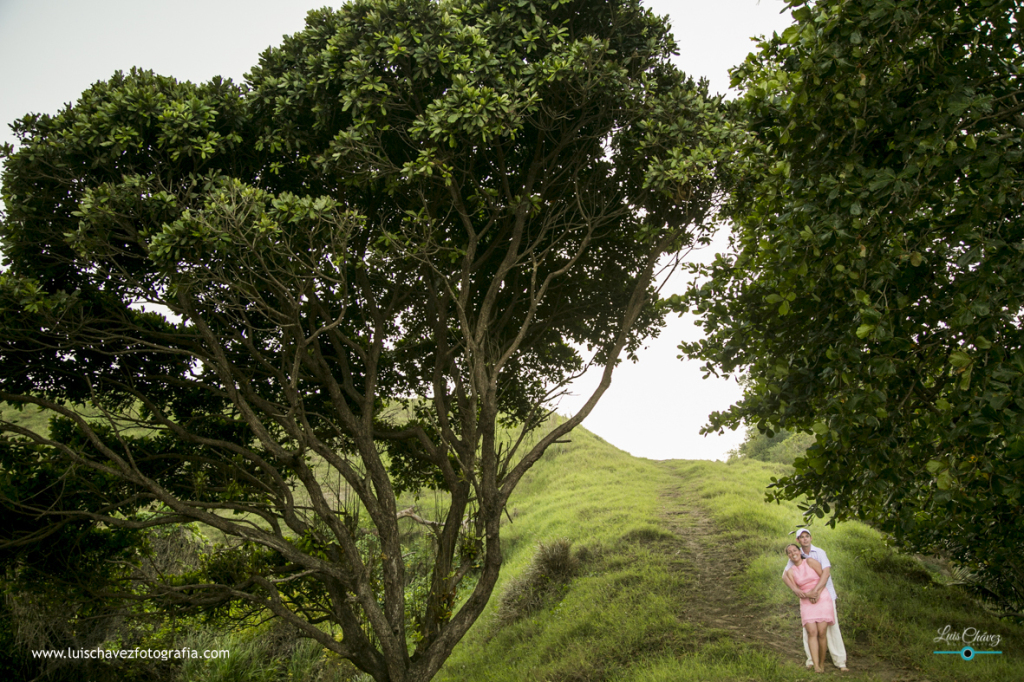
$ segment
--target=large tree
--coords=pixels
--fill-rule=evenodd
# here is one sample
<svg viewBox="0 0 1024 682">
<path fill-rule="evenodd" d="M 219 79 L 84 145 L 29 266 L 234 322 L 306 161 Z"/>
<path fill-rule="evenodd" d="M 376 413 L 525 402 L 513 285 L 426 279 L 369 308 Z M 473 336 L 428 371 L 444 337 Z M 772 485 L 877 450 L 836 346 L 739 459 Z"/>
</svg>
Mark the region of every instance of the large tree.
<svg viewBox="0 0 1024 682">
<path fill-rule="evenodd" d="M 1020 3 L 1015 1 L 791 0 L 795 25 L 766 42 L 732 73 L 750 126 L 729 214 L 735 222 L 732 256 L 722 256 L 708 271 L 710 279 L 687 300 L 701 315 L 708 338 L 685 348 L 716 372 L 744 372 L 748 378 L 742 402 L 712 418 L 711 428 L 748 423 L 814 432 L 818 442 L 771 491 L 776 498 L 807 496 L 807 513 L 868 519 L 913 549 L 945 552 L 986 575 L 1004 598 L 1024 603 L 1024 334 L 1020 325 L 1024 298 L 1024 180 L 1020 174 L 1024 144 L 1024 84 Z"/>
<path fill-rule="evenodd" d="M 26 117 L 16 125 L 22 146 L 5 161 L 2 237 L 8 267 L 0 282 L 0 401 L 53 414 L 50 431 L 3 420 L 3 504 L 21 520 L 3 531 L 7 548 L 14 554 L 70 526 L 96 530 L 201 522 L 237 540 L 196 571 L 150 584 L 149 597 L 211 608 L 247 602 L 280 617 L 379 680 L 428 680 L 487 604 L 502 562 L 499 520 L 511 493 L 548 447 L 580 423 L 609 386 L 614 366 L 659 326 L 665 310 L 654 289 L 658 271 L 706 233 L 717 195 L 721 141 L 731 134 L 720 102 L 670 64 L 673 45 L 667 25 L 631 0 L 548 0 L 505 3 L 419 0 L 356 0 L 335 11 L 310 12 L 305 30 L 265 53 L 242 87 L 219 79 L 196 86 L 138 70 L 95 85 L 59 115 Z M 407 604 L 409 576 L 398 531 L 403 515 L 428 524 L 434 537 L 426 600 Z M 581 410 L 534 441 L 528 440 L 568 381 L 593 364 L 604 369 L 600 385 Z M 399 493 L 424 487 L 443 490 L 445 502 L 437 519 L 398 507 Z M 89 493 L 80 500 L 57 494 L 66 480 Z"/>
</svg>

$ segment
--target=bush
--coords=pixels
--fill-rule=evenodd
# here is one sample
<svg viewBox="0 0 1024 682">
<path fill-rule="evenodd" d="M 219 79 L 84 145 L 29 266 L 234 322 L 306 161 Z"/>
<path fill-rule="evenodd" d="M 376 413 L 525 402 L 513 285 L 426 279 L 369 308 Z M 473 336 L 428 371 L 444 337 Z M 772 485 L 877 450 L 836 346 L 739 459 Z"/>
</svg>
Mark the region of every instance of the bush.
<svg viewBox="0 0 1024 682">
<path fill-rule="evenodd" d="M 901 578 L 913 583 L 930 585 L 934 580 L 933 575 L 917 560 L 912 557 L 900 554 L 884 549 L 876 549 L 860 553 L 861 557 L 868 568 L 877 573 L 894 578 Z"/>
<path fill-rule="evenodd" d="M 730 451 L 729 462 L 734 462 L 743 459 L 750 459 L 770 463 L 777 463 L 791 466 L 796 458 L 804 455 L 807 449 L 815 440 L 812 435 L 805 433 L 794 433 L 781 428 L 770 437 L 753 426 L 747 428 L 745 440 L 735 449 Z"/>
<path fill-rule="evenodd" d="M 501 600 L 497 615 L 498 622 L 503 625 L 512 623 L 551 604 L 558 602 L 565 594 L 572 579 L 578 574 L 581 562 L 580 556 L 582 552 L 573 553 L 571 548 L 572 542 L 566 539 L 557 539 L 550 543 L 539 543 L 537 552 L 524 573 L 510 580 Z"/>
</svg>

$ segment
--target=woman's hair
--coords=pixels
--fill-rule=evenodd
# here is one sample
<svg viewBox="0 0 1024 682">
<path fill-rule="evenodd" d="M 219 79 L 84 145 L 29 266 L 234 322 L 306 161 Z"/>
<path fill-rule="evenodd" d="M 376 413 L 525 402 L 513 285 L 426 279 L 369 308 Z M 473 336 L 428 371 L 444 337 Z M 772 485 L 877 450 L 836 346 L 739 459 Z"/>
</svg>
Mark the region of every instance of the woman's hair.
<svg viewBox="0 0 1024 682">
<path fill-rule="evenodd" d="M 792 543 L 788 544 L 785 548 L 783 553 L 788 554 L 788 549 L 789 547 L 793 547 L 797 548 L 798 551 L 802 551 L 798 544 Z"/>
</svg>

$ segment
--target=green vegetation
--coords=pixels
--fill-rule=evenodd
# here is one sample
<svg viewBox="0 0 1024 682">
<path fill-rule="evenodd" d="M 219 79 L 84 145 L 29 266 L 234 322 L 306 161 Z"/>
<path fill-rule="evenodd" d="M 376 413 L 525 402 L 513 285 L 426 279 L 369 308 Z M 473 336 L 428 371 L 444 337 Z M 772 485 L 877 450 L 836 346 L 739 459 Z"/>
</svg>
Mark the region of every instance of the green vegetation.
<svg viewBox="0 0 1024 682">
<path fill-rule="evenodd" d="M 498 588 L 502 594 L 522 589 L 515 577 L 537 570 L 533 563 L 543 544 L 559 541 L 571 542 L 580 564 L 577 576 L 568 583 L 568 589 L 555 591 L 545 607 L 515 619 L 503 612 L 505 597 L 490 605 L 485 617 L 443 670 L 439 680 L 603 679 L 629 667 L 633 661 L 678 649 L 696 637 L 694 626 L 679 618 L 677 596 L 686 586 L 686 576 L 672 570 L 672 552 L 666 550 L 675 539 L 659 519 L 664 476 L 648 461 L 629 457 L 583 430 L 575 430 L 570 444 L 558 446 L 524 483 L 510 505 L 512 519 L 505 528 L 507 550 L 503 583 Z"/>
<path fill-rule="evenodd" d="M 539 466 L 512 500 L 513 517 L 505 532 L 509 548 L 500 594 L 439 675 L 445 681 L 594 680 L 808 680 L 803 664 L 797 603 L 780 579 L 785 560 L 782 550 L 802 516 L 795 503 L 766 504 L 763 488 L 789 467 L 752 461 L 717 462 L 653 461 L 633 458 L 579 429 L 568 444 Z M 1018 648 L 1024 629 L 1000 620 L 960 589 L 947 586 L 942 562 L 920 560 L 895 553 L 883 543 L 880 533 L 851 521 L 833 529 L 813 527 L 816 542 L 828 550 L 840 595 L 841 622 L 850 655 L 851 680 L 890 679 L 899 671 L 916 670 L 928 681 L 1017 680 L 1024 655 Z M 547 602 L 527 614 L 503 613 L 505 597 L 522 589 L 521 578 L 538 572 L 545 546 L 558 541 L 570 542 L 579 565 L 574 578 L 547 595 Z M 1003 637 L 1005 655 L 966 663 L 958 658 L 932 655 L 934 636 L 946 624 L 957 630 L 971 626 Z M 708 592 L 735 592 L 727 614 L 708 619 L 701 601 Z M 699 584 L 710 577 L 702 553 L 709 557 L 712 571 L 729 562 L 738 572 L 732 577 L 714 573 L 712 586 Z M 713 522 L 703 533 L 686 510 L 697 508 Z M 772 643 L 792 643 L 790 655 L 780 656 Z"/>
<path fill-rule="evenodd" d="M 17 409 L 13 406 L 0 402 L 0 417 L 3 421 L 31 431 L 45 431 L 48 427 L 49 413 L 34 406 L 28 406 L 21 409 Z"/>
<path fill-rule="evenodd" d="M 1024 298 L 1024 201 L 1021 42 L 1022 4 L 1017 0 L 789 0 L 795 24 L 764 43 L 732 72 L 747 135 L 735 169 L 737 180 L 727 212 L 735 222 L 732 253 L 718 258 L 687 302 L 701 317 L 707 337 L 684 348 L 718 374 L 742 373 L 746 378 L 744 399 L 726 413 L 713 416 L 709 429 L 744 423 L 816 433 L 817 443 L 772 490 L 782 499 L 803 499 L 811 515 L 866 519 L 912 551 L 946 553 L 988 583 L 1009 611 L 1024 611 L 1024 343 L 1020 322 Z"/>
<path fill-rule="evenodd" d="M 792 433 L 784 429 L 779 429 L 769 436 L 752 426 L 747 428 L 745 441 L 729 454 L 730 461 L 745 458 L 765 462 L 792 465 L 798 457 L 802 457 L 815 440 L 813 436 L 803 433 Z"/>
<path fill-rule="evenodd" d="M 382 682 L 445 680 L 803 680 L 795 602 L 779 581 L 785 533 L 805 517 L 830 518 L 815 540 L 831 553 L 856 678 L 890 679 L 910 668 L 930 680 L 1015 680 L 1021 633 L 950 582 L 945 562 L 898 555 L 882 539 L 958 561 L 956 579 L 1008 607 L 1024 606 L 1024 342 L 1021 337 L 1024 119 L 1019 0 L 790 0 L 796 25 L 762 44 L 733 74 L 744 95 L 731 105 L 673 67 L 669 27 L 635 0 L 355 0 L 309 14 L 306 29 L 265 52 L 243 87 L 218 78 L 197 86 L 136 69 L 96 84 L 61 112 L 16 121 L 21 148 L 4 150 L 0 291 L 0 581 L 0 674 L 25 678 L 44 672 L 26 649 L 105 646 L 229 648 L 229 659 L 186 665 L 66 667 L 52 678 L 103 675 L 198 682 L 373 679 Z M 728 464 L 635 460 L 577 427 L 609 387 L 613 369 L 657 331 L 670 309 L 696 308 L 709 336 L 683 348 L 718 373 L 746 372 L 745 399 L 708 428 L 750 423 L 756 430 Z M 675 265 L 725 217 L 735 222 L 734 255 L 719 257 L 695 291 L 663 301 L 655 287 L 659 264 Z M 1006 654 L 969 663 L 931 655 L 936 632 L 947 625 L 1002 635 Z M 552 399 L 589 365 L 603 380 L 577 415 L 546 421 Z"/>
<path fill-rule="evenodd" d="M 511 3 L 452 0 L 356 0 L 309 12 L 304 29 L 263 52 L 242 85 L 218 78 L 197 85 L 133 68 L 94 85 L 60 112 L 26 116 L 12 125 L 21 146 L 3 149 L 0 297 L 0 402 L 40 407 L 58 416 L 51 429 L 0 420 L 0 503 L 14 520 L 0 531 L 0 558 L 20 574 L 33 569 L 30 549 L 63 532 L 143 531 L 159 525 L 202 524 L 229 540 L 198 568 L 107 588 L 211 613 L 271 612 L 381 682 L 426 682 L 438 670 L 490 600 L 502 561 L 501 520 L 511 493 L 549 447 L 583 420 L 608 388 L 614 368 L 664 324 L 656 272 L 708 238 L 722 197 L 727 143 L 734 131 L 721 98 L 673 66 L 670 27 L 636 0 L 521 0 Z M 590 367 L 603 377 L 582 409 L 529 445 L 500 440 L 502 426 L 539 427 L 566 384 Z M 400 496 L 421 490 L 443 490 L 429 552 L 406 552 Z M 388 410 L 404 401 L 413 418 L 391 420 Z"/>
<path fill-rule="evenodd" d="M 765 503 L 764 486 L 791 467 L 745 457 L 726 462 L 653 461 L 631 457 L 583 429 L 577 429 L 532 470 L 512 500 L 503 523 L 505 562 L 494 600 L 437 677 L 448 682 L 547 680 L 792 682 L 809 679 L 803 667 L 797 603 L 781 581 L 782 549 L 802 517 L 796 503 Z M 839 609 L 854 680 L 887 680 L 910 669 L 931 682 L 1017 680 L 1024 653 L 1018 649 L 1024 630 L 999 619 L 959 587 L 949 587 L 945 562 L 899 555 L 886 546 L 878 532 L 854 521 L 831 528 L 814 526 L 815 542 L 828 550 L 840 595 Z M 139 678 L 176 682 L 343 682 L 365 680 L 351 665 L 281 622 L 225 628 L 230 618 L 211 623 L 183 617 L 106 645 L 230 650 L 230 659 L 134 669 Z M 934 656 L 933 637 L 947 625 L 958 632 L 967 627 L 1002 636 L 1004 654 L 965 662 L 954 656 Z M 407 519 L 402 538 L 411 565 L 429 537 L 423 526 Z M 407 586 L 408 601 L 414 604 L 421 586 L 414 581 Z M 419 507 L 445 503 L 423 495 Z"/>
<path fill-rule="evenodd" d="M 853 670 L 866 668 L 885 679 L 885 667 L 916 670 L 927 680 L 1016 680 L 1024 660 L 1024 653 L 1019 647 L 1024 629 L 1001 618 L 962 590 L 949 586 L 945 561 L 901 555 L 884 544 L 882 534 L 859 522 L 845 522 L 832 527 L 811 526 L 815 544 L 828 551 L 839 599 L 840 621 Z M 696 491 L 721 531 L 720 540 L 736 550 L 733 556 L 746 565 L 735 584 L 745 597 L 762 609 L 768 629 L 777 632 L 792 632 L 799 636 L 794 597 L 781 581 L 782 549 L 802 517 L 798 506 L 792 502 L 779 504 L 757 501 L 755 495 L 785 468 L 753 462 L 729 463 L 727 472 L 713 474 L 722 464 L 669 462 L 676 474 L 695 482 Z M 936 633 L 947 625 L 958 632 L 967 627 L 1002 636 L 1004 655 L 981 657 L 968 666 L 959 665 L 963 660 L 934 655 Z"/>
</svg>

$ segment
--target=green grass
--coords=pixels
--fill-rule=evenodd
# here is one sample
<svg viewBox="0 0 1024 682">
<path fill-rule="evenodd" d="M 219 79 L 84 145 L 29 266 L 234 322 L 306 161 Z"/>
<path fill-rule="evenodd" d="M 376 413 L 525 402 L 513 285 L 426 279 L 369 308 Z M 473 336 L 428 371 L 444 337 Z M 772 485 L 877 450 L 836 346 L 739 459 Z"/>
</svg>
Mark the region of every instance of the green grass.
<svg viewBox="0 0 1024 682">
<path fill-rule="evenodd" d="M 584 431 L 574 432 L 571 444 L 550 453 L 526 479 L 511 501 L 514 522 L 503 530 L 506 561 L 497 592 L 505 591 L 513 577 L 526 570 L 540 543 L 566 537 L 585 550 L 582 575 L 571 582 L 563 597 L 543 610 L 502 628 L 498 612 L 500 599 L 493 599 L 484 615 L 439 675 L 438 680 L 508 681 L 531 680 L 663 680 L 800 679 L 804 670 L 731 640 L 723 631 L 709 630 L 685 618 L 690 575 L 680 568 L 678 539 L 664 525 L 665 498 L 676 478 L 659 463 L 631 457 Z"/>
<path fill-rule="evenodd" d="M 664 524 L 665 510 L 697 505 L 714 521 L 714 535 L 706 548 L 743 568 L 729 587 L 757 612 L 756 626 L 799 644 L 800 624 L 796 600 L 782 583 L 783 549 L 802 518 L 795 504 L 765 504 L 763 492 L 771 476 L 781 474 L 786 466 L 756 462 L 652 461 L 631 457 L 582 430 L 573 434 L 571 443 L 552 450 L 525 480 L 509 504 L 513 522 L 503 529 L 506 560 L 495 598 L 440 674 L 439 681 L 600 680 L 642 682 L 700 680 L 811 680 L 800 657 L 784 657 L 762 646 L 740 641 L 734 632 L 703 627 L 686 595 L 694 574 L 679 557 L 680 542 Z M 828 550 L 840 596 L 840 616 L 852 671 L 846 678 L 860 680 L 1019 680 L 1024 629 L 998 620 L 960 590 L 943 585 L 936 561 L 929 564 L 892 552 L 877 532 L 860 523 L 843 523 L 834 528 L 813 526 L 815 543 Z M 502 594 L 528 569 L 540 543 L 566 537 L 585 558 L 579 574 L 544 607 L 509 624 L 498 612 Z M 965 662 L 958 657 L 934 655 L 933 639 L 947 623 L 955 630 L 970 627 L 1002 636 L 1002 654 Z"/>
<path fill-rule="evenodd" d="M 32 405 L 26 405 L 21 409 L 6 403 L 0 402 L 0 419 L 7 421 L 26 429 L 44 434 L 48 434 L 50 413 Z"/>
<path fill-rule="evenodd" d="M 837 603 L 847 649 L 855 668 L 858 655 L 865 653 L 895 668 L 913 670 L 930 680 L 1019 680 L 1024 666 L 1024 629 L 999 619 L 959 589 L 945 585 L 939 562 L 928 562 L 896 553 L 884 544 L 882 534 L 863 524 L 849 521 L 830 528 L 823 524 L 812 526 L 814 544 L 827 550 L 839 598 Z M 783 547 L 791 540 L 789 534 L 802 520 L 795 503 L 764 504 L 763 491 L 772 475 L 777 475 L 779 466 L 750 461 L 731 464 L 675 461 L 664 463 L 678 476 L 692 482 L 705 507 L 746 567 L 736 587 L 770 612 L 790 611 L 790 617 L 774 616 L 774 624 L 781 628 L 797 622 L 792 594 L 782 585 Z M 980 656 L 969 662 L 951 655 L 934 655 L 932 651 L 961 649 L 933 642 L 939 630 L 948 625 L 955 632 L 969 627 L 1001 636 L 1002 655 Z"/>
<path fill-rule="evenodd" d="M 786 465 L 757 462 L 653 461 L 632 457 L 586 431 L 577 430 L 569 443 L 556 444 L 524 479 L 511 499 L 502 532 L 504 564 L 499 584 L 484 613 L 438 676 L 444 682 L 564 681 L 659 682 L 763 680 L 781 682 L 814 679 L 803 667 L 802 656 L 779 654 L 764 644 L 765 633 L 799 647 L 800 625 L 796 600 L 782 583 L 783 549 L 803 520 L 795 503 L 767 504 L 763 492 L 770 478 L 790 470 Z M 828 551 L 839 595 L 839 611 L 852 671 L 845 679 L 1006 682 L 1020 680 L 1024 662 L 1024 628 L 999 620 L 960 589 L 946 586 L 943 562 L 903 556 L 889 549 L 879 533 L 860 523 L 842 523 L 833 529 L 821 524 L 813 526 L 814 542 Z M 255 630 L 225 635 L 196 631 L 195 648 L 229 648 L 231 660 L 182 667 L 180 679 L 204 682 L 238 679 L 271 680 L 353 679 L 351 668 L 307 642 L 298 646 L 288 671 Z M 697 597 L 707 587 L 699 583 L 694 548 L 676 533 L 694 531 L 693 507 L 713 522 L 696 551 L 704 550 L 739 570 L 729 581 L 715 586 L 735 594 L 761 635 L 760 644 L 741 637 L 743 633 L 706 625 Z M 981 656 L 970 662 L 932 651 L 959 649 L 961 645 L 936 644 L 933 638 L 946 626 L 957 632 L 969 627 L 1002 637 L 1000 656 Z M 547 584 L 537 550 L 563 540 L 572 543 L 572 571 Z M 403 497 L 429 516 L 442 512 L 448 503 L 443 494 Z M 524 588 L 536 590 L 528 608 L 512 611 L 515 600 L 502 598 Z M 410 520 L 406 534 L 410 543 L 420 542 L 422 531 Z M 28 409 L 14 419 L 46 419 Z"/>
<path fill-rule="evenodd" d="M 670 554 L 662 550 L 675 538 L 661 528 L 657 519 L 663 477 L 651 462 L 630 457 L 583 430 L 573 433 L 571 444 L 556 445 L 524 480 L 508 505 L 512 522 L 505 525 L 502 536 L 505 561 L 496 596 L 506 589 L 510 579 L 526 570 L 540 543 L 562 538 L 572 541 L 577 551 L 586 547 L 578 576 L 561 599 L 552 601 L 547 607 L 502 628 L 496 613 L 501 599 L 495 597 L 467 640 L 459 646 L 438 680 L 602 679 L 630 668 L 633 661 L 695 646 L 698 635 L 693 626 L 679 619 L 677 594 L 684 588 L 685 576 L 669 571 Z"/>
</svg>

